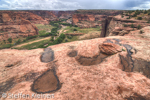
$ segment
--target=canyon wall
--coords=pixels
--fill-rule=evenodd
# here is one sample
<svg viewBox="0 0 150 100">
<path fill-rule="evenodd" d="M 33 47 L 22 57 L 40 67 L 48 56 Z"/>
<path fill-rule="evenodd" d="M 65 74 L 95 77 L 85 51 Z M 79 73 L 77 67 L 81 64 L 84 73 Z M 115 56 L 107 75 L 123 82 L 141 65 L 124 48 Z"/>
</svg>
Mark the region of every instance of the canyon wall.
<svg viewBox="0 0 150 100">
<path fill-rule="evenodd" d="M 121 18 L 117 16 L 113 16 L 115 17 L 107 17 L 106 19 L 102 20 L 102 26 L 101 37 L 113 36 L 118 35 L 122 36 L 129 33 L 130 31 L 134 31 L 139 30 L 144 27 L 147 26 L 149 26 L 150 24 L 149 25 L 146 21 L 131 19 L 127 19 Z"/>
<path fill-rule="evenodd" d="M 39 16 L 40 16 L 45 20 L 49 22 L 51 21 L 55 21 L 59 20 L 56 15 L 55 12 L 56 11 L 47 11 L 38 10 L 34 11 L 27 11 L 30 12 Z"/>
<path fill-rule="evenodd" d="M 100 15 L 88 14 L 74 14 L 72 17 L 72 23 L 73 25 L 77 25 L 78 27 L 85 28 L 94 27 L 101 26 L 101 21 L 108 16 L 104 15 Z"/>
<path fill-rule="evenodd" d="M 115 16 L 119 14 L 123 13 L 123 11 L 111 10 L 79 10 L 75 11 L 75 12 L 72 17 L 72 23 L 73 25 L 77 25 L 78 27 L 85 28 L 94 27 L 101 26 L 102 21 L 104 20 L 109 16 Z"/>
<path fill-rule="evenodd" d="M 24 37 L 36 35 L 38 34 L 38 30 L 36 26 L 33 23 L 35 23 L 37 18 L 39 20 L 40 17 L 37 17 L 32 14 L 31 15 L 33 15 L 29 17 L 27 12 L 21 12 L 19 13 L 11 11 L 1 11 L 0 14 L 0 40 L 7 40 L 9 38 L 13 38 Z M 28 17 L 26 17 L 27 15 Z M 30 22 L 34 22 L 32 23 Z"/>
<path fill-rule="evenodd" d="M 72 18 L 72 16 L 74 13 L 74 11 L 60 11 L 56 14 L 59 19 L 68 19 Z"/>
</svg>

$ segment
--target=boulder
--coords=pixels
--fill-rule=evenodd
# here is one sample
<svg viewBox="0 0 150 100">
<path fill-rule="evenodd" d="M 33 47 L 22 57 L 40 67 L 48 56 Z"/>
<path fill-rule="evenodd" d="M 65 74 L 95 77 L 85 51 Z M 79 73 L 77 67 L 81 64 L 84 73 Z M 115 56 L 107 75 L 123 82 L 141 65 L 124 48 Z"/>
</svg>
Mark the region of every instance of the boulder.
<svg viewBox="0 0 150 100">
<path fill-rule="evenodd" d="M 118 44 L 108 43 L 104 43 L 100 45 L 99 46 L 100 52 L 101 52 L 108 55 L 112 55 L 122 51 L 122 50 L 121 46 L 117 45 Z"/>
</svg>

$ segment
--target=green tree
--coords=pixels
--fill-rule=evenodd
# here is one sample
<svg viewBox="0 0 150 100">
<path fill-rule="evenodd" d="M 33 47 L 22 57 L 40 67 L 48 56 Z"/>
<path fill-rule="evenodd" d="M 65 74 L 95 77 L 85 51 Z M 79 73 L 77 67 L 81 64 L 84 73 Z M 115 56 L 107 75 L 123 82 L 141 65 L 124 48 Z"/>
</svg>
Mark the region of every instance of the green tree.
<svg viewBox="0 0 150 100">
<path fill-rule="evenodd" d="M 54 41 L 54 36 L 52 36 L 50 40 L 50 41 Z"/>
<path fill-rule="evenodd" d="M 147 14 L 149 12 L 146 10 L 145 9 L 144 14 Z"/>
<path fill-rule="evenodd" d="M 12 43 L 12 38 L 8 38 L 8 42 L 11 43 Z"/>
<path fill-rule="evenodd" d="M 134 28 L 134 25 L 132 23 L 131 28 Z"/>
<path fill-rule="evenodd" d="M 138 24 L 137 29 L 141 29 L 141 25 L 139 25 Z"/>
<path fill-rule="evenodd" d="M 142 17 L 139 17 L 136 19 L 141 20 L 142 20 Z"/>
<path fill-rule="evenodd" d="M 22 43 L 21 42 L 21 40 L 19 38 L 16 42 L 16 44 Z"/>
<path fill-rule="evenodd" d="M 77 31 L 77 29 L 72 30 L 75 31 Z"/>
</svg>

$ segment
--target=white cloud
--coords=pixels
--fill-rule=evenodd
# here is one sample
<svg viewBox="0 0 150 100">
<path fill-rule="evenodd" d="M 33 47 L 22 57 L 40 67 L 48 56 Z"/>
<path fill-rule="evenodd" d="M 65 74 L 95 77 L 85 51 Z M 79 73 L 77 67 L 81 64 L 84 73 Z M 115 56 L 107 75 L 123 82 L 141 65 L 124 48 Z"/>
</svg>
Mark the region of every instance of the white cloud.
<svg viewBox="0 0 150 100">
<path fill-rule="evenodd" d="M 78 4 L 80 3 L 74 2 L 69 2 L 65 1 L 67 2 L 62 2 L 59 0 L 1 0 L 6 4 L 0 4 L 0 8 L 12 9 L 15 10 L 20 9 L 18 10 L 25 9 L 30 9 L 37 10 L 35 9 L 44 10 L 65 10 L 69 9 L 72 10 L 79 8 L 80 8 L 82 7 Z"/>
<path fill-rule="evenodd" d="M 147 9 L 145 10 L 150 9 L 150 1 L 149 1 L 145 2 L 145 3 L 140 5 L 136 7 L 135 7 L 130 8 L 134 10 L 141 9 Z"/>
<path fill-rule="evenodd" d="M 119 9 L 123 10 L 138 9 L 150 9 L 150 1 L 148 0 L 0 0 L 0 9 L 13 10 L 68 10 L 85 9 Z"/>
</svg>

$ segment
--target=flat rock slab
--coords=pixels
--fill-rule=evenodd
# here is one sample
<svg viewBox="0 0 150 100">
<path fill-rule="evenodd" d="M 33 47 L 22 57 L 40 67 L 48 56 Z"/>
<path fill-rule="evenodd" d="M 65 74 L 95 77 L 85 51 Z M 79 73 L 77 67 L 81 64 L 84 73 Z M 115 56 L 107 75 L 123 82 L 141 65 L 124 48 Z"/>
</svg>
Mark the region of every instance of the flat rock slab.
<svg viewBox="0 0 150 100">
<path fill-rule="evenodd" d="M 44 50 L 44 51 L 41 56 L 41 62 L 45 62 L 46 63 L 50 62 L 54 60 L 54 52 L 51 48 L 47 48 L 45 49 Z"/>
</svg>

